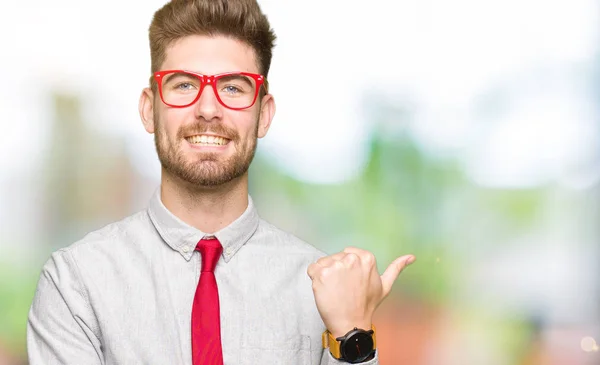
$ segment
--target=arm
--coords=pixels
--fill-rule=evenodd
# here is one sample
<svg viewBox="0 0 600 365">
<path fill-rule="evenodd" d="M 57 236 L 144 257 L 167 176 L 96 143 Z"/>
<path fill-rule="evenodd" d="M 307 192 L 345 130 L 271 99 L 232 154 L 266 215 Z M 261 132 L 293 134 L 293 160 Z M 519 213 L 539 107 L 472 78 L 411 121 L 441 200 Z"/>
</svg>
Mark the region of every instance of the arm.
<svg viewBox="0 0 600 365">
<path fill-rule="evenodd" d="M 68 260 L 69 252 L 59 250 L 46 264 L 42 272 L 29 314 L 27 329 L 27 341 L 29 365 L 48 364 L 98 365 L 103 364 L 101 344 L 93 328 L 97 329 L 91 308 L 79 279 L 78 271 L 76 265 Z"/>
</svg>

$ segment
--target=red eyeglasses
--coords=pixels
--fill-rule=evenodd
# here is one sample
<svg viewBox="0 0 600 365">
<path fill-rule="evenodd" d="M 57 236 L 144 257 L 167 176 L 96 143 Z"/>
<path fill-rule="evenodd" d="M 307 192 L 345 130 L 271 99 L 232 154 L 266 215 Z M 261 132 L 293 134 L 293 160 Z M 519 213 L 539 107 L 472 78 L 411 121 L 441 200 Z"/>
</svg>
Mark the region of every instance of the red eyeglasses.
<svg viewBox="0 0 600 365">
<path fill-rule="evenodd" d="M 203 90 L 206 85 L 211 85 L 218 101 L 227 108 L 235 110 L 242 110 L 253 106 L 256 100 L 262 85 L 268 93 L 268 82 L 264 76 L 257 74 L 242 72 L 233 72 L 225 73 L 209 76 L 182 70 L 166 70 L 153 73 L 157 83 L 160 96 L 163 103 L 171 107 L 182 108 L 187 107 L 197 102 Z"/>
</svg>

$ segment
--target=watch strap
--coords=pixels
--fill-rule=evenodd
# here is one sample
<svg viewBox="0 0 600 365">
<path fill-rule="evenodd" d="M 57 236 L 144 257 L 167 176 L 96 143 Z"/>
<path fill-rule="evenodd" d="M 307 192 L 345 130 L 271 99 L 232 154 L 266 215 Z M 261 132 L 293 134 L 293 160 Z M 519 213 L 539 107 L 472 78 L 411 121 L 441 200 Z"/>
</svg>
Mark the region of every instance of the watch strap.
<svg viewBox="0 0 600 365">
<path fill-rule="evenodd" d="M 338 341 L 328 329 L 322 333 L 322 344 L 324 349 L 329 348 L 330 352 L 335 359 L 341 359 L 341 341 Z M 376 343 L 376 330 L 374 325 L 372 323 L 371 329 L 373 332 L 372 336 L 373 342 L 373 348 L 375 349 L 377 348 Z"/>
</svg>

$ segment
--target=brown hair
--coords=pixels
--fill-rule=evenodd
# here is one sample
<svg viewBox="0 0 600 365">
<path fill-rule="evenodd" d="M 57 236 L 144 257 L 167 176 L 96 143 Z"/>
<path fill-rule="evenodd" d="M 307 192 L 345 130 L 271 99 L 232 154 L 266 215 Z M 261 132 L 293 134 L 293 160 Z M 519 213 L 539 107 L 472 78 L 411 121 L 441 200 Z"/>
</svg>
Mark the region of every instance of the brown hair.
<svg viewBox="0 0 600 365">
<path fill-rule="evenodd" d="M 269 71 L 272 55 L 272 51 L 276 37 L 266 17 L 262 12 L 256 0 L 172 0 L 155 13 L 149 29 L 149 36 L 151 55 L 151 73 L 158 72 L 166 57 L 166 49 L 177 40 L 190 35 L 202 35 L 213 36 L 220 35 L 232 37 L 247 44 L 253 48 L 256 54 L 259 72 L 266 77 Z"/>
</svg>

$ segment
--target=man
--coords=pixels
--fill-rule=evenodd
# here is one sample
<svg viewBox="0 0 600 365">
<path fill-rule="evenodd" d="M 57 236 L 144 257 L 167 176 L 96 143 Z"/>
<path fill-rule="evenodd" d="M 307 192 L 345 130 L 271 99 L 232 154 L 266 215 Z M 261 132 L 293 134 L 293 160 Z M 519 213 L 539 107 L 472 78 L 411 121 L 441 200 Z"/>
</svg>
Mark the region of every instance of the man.
<svg viewBox="0 0 600 365">
<path fill-rule="evenodd" d="M 311 364 L 378 363 L 372 317 L 377 306 L 384 299 L 401 270 L 415 259 L 411 254 L 395 260 L 381 277 L 378 273 L 372 253 L 351 247 L 326 258 L 320 251 L 260 219 L 248 194 L 248 168 L 256 150 L 257 139 L 266 136 L 275 112 L 275 102 L 266 82 L 275 36 L 255 0 L 174 0 L 156 12 L 149 30 L 153 77 L 140 97 L 139 110 L 145 130 L 155 134 L 156 149 L 162 166 L 161 185 L 147 209 L 90 234 L 74 244 L 54 253 L 42 272 L 28 320 L 28 348 L 30 364 Z"/>
</svg>

